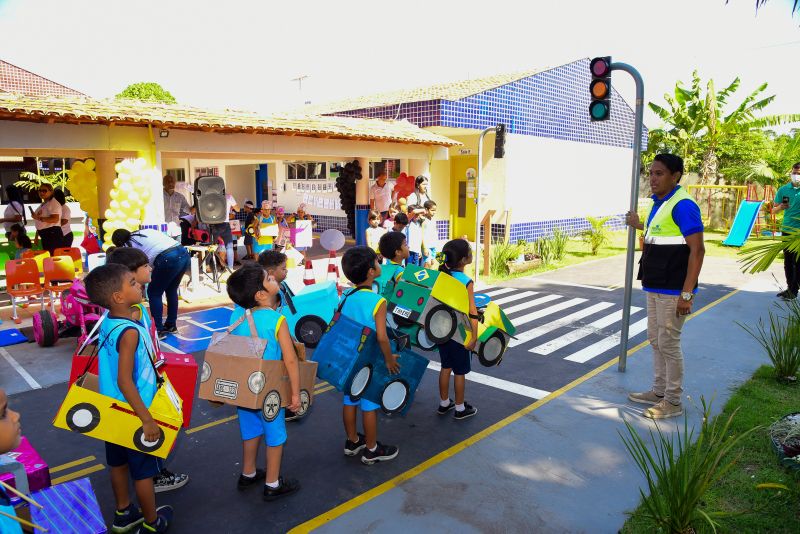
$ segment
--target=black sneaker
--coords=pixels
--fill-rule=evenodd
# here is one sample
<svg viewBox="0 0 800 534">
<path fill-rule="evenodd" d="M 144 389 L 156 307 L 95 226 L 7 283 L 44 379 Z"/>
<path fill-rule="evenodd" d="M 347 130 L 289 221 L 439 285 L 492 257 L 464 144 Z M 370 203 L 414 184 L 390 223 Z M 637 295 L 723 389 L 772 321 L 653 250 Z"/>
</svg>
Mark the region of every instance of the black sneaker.
<svg viewBox="0 0 800 534">
<path fill-rule="evenodd" d="M 114 516 L 114 519 L 112 524 L 111 531 L 115 533 L 125 533 L 130 531 L 137 527 L 144 519 L 140 510 L 131 503 L 127 508 L 121 511 L 116 509 Z"/>
<path fill-rule="evenodd" d="M 145 522 L 141 524 L 137 532 L 139 534 L 165 533 L 169 528 L 173 515 L 173 508 L 168 505 L 157 508 L 157 520 L 152 524 Z"/>
<path fill-rule="evenodd" d="M 262 469 L 256 469 L 256 474 L 252 477 L 245 477 L 244 475 L 240 475 L 237 485 L 238 490 L 242 491 L 259 483 L 265 479 L 265 471 Z"/>
<path fill-rule="evenodd" d="M 787 289 L 776 294 L 776 296 L 782 298 L 789 294 L 789 290 Z"/>
<path fill-rule="evenodd" d="M 353 442 L 348 439 L 346 441 L 344 450 L 344 454 L 351 457 L 355 456 L 359 453 L 366 447 L 365 437 L 362 433 L 357 433 L 358 437 L 358 442 Z"/>
<path fill-rule="evenodd" d="M 364 453 L 361 459 L 362 463 L 366 465 L 371 465 L 377 462 L 392 460 L 398 455 L 399 451 L 398 447 L 389 445 L 384 445 L 377 441 L 375 450 L 371 451 L 365 448 Z"/>
<path fill-rule="evenodd" d="M 179 474 L 173 473 L 166 469 L 162 469 L 159 475 L 154 477 L 154 489 L 155 493 L 170 491 L 180 488 L 186 485 L 189 480 L 189 476 L 185 474 Z"/>
<path fill-rule="evenodd" d="M 441 403 L 439 406 L 437 412 L 440 415 L 444 415 L 446 414 L 451 410 L 455 408 L 455 403 L 451 400 L 449 400 L 449 405 L 445 407 L 441 406 Z"/>
<path fill-rule="evenodd" d="M 165 324 L 162 330 L 168 333 L 177 333 L 178 331 L 177 327 L 174 325 L 166 326 Z"/>
<path fill-rule="evenodd" d="M 157 333 L 157 338 L 160 342 L 161 341 L 165 340 L 168 334 L 169 333 L 165 330 L 158 330 Z"/>
<path fill-rule="evenodd" d="M 454 414 L 454 419 L 459 420 L 465 419 L 475 415 L 478 409 L 465 402 L 464 405 L 465 409 L 461 411 L 456 410 Z"/>
<path fill-rule="evenodd" d="M 263 497 L 264 501 L 272 501 L 294 493 L 300 489 L 300 485 L 298 481 L 294 479 L 284 479 L 283 477 L 279 477 L 279 485 L 276 489 L 266 485 L 264 486 Z"/>
<path fill-rule="evenodd" d="M 786 291 L 784 295 L 781 298 L 785 301 L 789 301 L 793 300 L 797 298 L 797 294 L 792 292 Z"/>
<path fill-rule="evenodd" d="M 285 421 L 287 422 L 294 421 L 300 419 L 300 417 L 297 413 L 292 411 L 287 408 L 286 410 L 285 408 Z"/>
</svg>

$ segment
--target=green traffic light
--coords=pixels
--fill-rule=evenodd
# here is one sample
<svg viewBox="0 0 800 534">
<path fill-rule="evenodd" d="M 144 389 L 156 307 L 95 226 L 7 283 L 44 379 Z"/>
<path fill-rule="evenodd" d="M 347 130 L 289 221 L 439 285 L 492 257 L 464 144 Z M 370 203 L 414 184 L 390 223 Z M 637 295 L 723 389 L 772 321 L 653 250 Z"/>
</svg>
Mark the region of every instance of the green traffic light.
<svg viewBox="0 0 800 534">
<path fill-rule="evenodd" d="M 604 120 L 609 119 L 609 107 L 606 102 L 600 101 L 595 101 L 590 104 L 589 110 L 591 119 L 595 121 Z"/>
</svg>

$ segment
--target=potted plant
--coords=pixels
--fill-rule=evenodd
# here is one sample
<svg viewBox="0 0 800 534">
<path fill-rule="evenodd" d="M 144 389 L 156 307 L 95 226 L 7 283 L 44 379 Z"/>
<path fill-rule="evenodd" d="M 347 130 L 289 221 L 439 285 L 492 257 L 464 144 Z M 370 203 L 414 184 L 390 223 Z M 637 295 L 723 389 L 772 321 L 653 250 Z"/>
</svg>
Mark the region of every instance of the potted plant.
<svg viewBox="0 0 800 534">
<path fill-rule="evenodd" d="M 784 416 L 771 425 L 769 429 L 769 434 L 773 447 L 780 458 L 783 464 L 800 470 L 800 412 L 795 412 Z"/>
<path fill-rule="evenodd" d="M 507 262 L 507 265 L 509 273 L 518 273 L 534 269 L 540 266 L 542 262 L 541 258 L 534 253 L 532 246 L 536 244 L 530 244 L 523 240 L 520 240 L 517 244 L 517 248 L 518 254 L 515 259 Z"/>
</svg>

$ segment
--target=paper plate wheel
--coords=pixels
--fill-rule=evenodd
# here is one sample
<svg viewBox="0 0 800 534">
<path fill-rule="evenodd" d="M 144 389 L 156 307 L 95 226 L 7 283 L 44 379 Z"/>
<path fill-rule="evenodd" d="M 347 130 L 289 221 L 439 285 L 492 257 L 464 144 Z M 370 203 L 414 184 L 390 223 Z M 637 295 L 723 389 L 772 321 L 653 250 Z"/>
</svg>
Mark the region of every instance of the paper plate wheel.
<svg viewBox="0 0 800 534">
<path fill-rule="evenodd" d="M 328 229 L 321 234 L 320 239 L 320 245 L 325 249 L 329 251 L 336 251 L 341 249 L 345 244 L 345 237 L 343 233 L 336 229 Z"/>
</svg>

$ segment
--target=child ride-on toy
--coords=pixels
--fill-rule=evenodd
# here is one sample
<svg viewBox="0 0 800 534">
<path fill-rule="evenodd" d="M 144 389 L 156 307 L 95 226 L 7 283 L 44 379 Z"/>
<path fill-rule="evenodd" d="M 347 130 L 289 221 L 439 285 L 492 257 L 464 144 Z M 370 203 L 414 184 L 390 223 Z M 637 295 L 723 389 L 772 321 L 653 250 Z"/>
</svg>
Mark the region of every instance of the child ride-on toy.
<svg viewBox="0 0 800 534">
<path fill-rule="evenodd" d="M 78 335 L 78 345 L 82 344 L 88 335 L 87 328 L 91 328 L 102 317 L 103 309 L 91 303 L 82 280 L 76 279 L 69 288 L 61 292 L 60 299 L 60 306 L 61 312 L 64 316 L 64 321 L 60 324 L 56 314 L 48 309 L 43 309 L 33 316 L 33 331 L 36 342 L 43 347 L 49 347 L 56 343 L 59 338 Z"/>
</svg>

